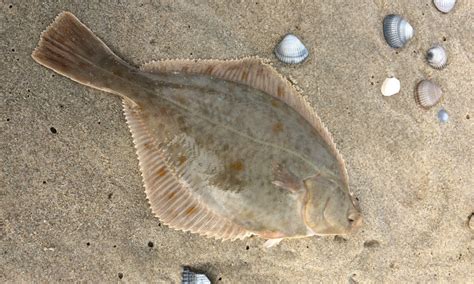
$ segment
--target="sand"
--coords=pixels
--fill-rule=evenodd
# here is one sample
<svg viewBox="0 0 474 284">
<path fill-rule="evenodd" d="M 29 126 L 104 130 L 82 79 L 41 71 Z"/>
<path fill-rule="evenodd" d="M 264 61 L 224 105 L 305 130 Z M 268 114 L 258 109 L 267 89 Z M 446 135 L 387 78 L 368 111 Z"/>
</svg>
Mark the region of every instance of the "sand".
<svg viewBox="0 0 474 284">
<path fill-rule="evenodd" d="M 68 281 L 109 282 L 179 282 L 182 264 L 204 272 L 216 283 L 305 283 L 324 282 L 355 283 L 382 282 L 468 282 L 474 280 L 473 233 L 466 224 L 474 209 L 473 140 L 474 136 L 473 55 L 473 1 L 459 1 L 453 12 L 441 15 L 429 1 L 381 1 L 312 1 L 284 3 L 233 1 L 228 3 L 196 1 L 102 1 L 98 3 L 77 1 L 1 1 L 0 6 L 1 67 L 0 80 L 1 175 L 0 180 L 0 282 L 64 282 Z M 153 59 L 176 58 L 234 58 L 256 56 L 269 59 L 280 72 L 294 81 L 331 131 L 346 161 L 353 191 L 360 201 L 365 223 L 359 232 L 347 238 L 333 237 L 289 240 L 270 250 L 262 249 L 263 240 L 257 238 L 225 243 L 169 229 L 151 214 L 146 201 L 132 139 L 123 117 L 120 99 L 82 86 L 35 64 L 30 55 L 43 31 L 63 9 L 73 12 L 126 61 L 139 65 Z M 382 18 L 389 13 L 402 13 L 412 24 L 417 34 L 407 46 L 399 50 L 389 49 L 382 36 Z M 311 53 L 309 61 L 297 66 L 284 66 L 271 54 L 274 46 L 287 31 L 303 38 Z M 429 110 L 422 110 L 415 103 L 413 91 L 417 81 L 429 77 L 441 85 L 445 94 L 441 104 Z M 424 52 L 434 43 L 442 43 L 449 54 L 449 65 L 442 71 L 431 69 L 424 60 Z M 381 96 L 380 87 L 386 76 L 397 76 L 401 82 L 401 93 L 391 97 Z M 442 106 L 450 113 L 449 123 L 440 124 L 435 115 Z"/>
</svg>

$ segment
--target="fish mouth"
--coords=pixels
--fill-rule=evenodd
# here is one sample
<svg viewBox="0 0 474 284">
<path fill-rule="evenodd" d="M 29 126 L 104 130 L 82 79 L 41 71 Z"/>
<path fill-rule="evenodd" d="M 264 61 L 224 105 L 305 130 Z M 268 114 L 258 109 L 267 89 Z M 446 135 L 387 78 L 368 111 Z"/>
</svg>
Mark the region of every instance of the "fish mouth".
<svg viewBox="0 0 474 284">
<path fill-rule="evenodd" d="M 360 213 L 357 209 L 353 212 L 349 213 L 347 217 L 350 226 L 335 224 L 333 224 L 327 216 L 327 211 L 331 197 L 326 202 L 324 206 L 322 214 L 323 218 L 326 228 L 322 234 L 327 235 L 344 235 L 356 232 L 360 228 L 362 224 L 362 218 Z"/>
</svg>

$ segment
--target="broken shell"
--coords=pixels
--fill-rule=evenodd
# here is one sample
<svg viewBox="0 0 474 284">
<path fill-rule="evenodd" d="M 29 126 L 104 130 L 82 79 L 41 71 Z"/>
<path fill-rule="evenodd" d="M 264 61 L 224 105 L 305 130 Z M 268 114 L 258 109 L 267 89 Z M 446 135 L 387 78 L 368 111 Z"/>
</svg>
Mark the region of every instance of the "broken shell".
<svg viewBox="0 0 474 284">
<path fill-rule="evenodd" d="M 433 3 L 438 10 L 443 13 L 448 13 L 454 8 L 456 1 L 457 0 L 433 0 Z"/>
<path fill-rule="evenodd" d="M 447 111 L 443 108 L 441 109 L 440 109 L 437 116 L 438 116 L 438 120 L 443 123 L 449 122 L 448 121 L 449 119 L 449 115 Z"/>
<path fill-rule="evenodd" d="M 309 53 L 305 46 L 298 37 L 292 34 L 287 34 L 275 48 L 275 54 L 279 60 L 285 63 L 290 64 L 297 64 L 302 62 L 308 57 Z"/>
<path fill-rule="evenodd" d="M 426 58 L 429 64 L 433 67 L 437 69 L 441 69 L 445 67 L 447 63 L 447 55 L 445 50 L 442 46 L 438 45 L 432 47 L 427 51 Z"/>
<path fill-rule="evenodd" d="M 393 77 L 391 77 L 385 79 L 381 87 L 381 91 L 384 97 L 385 96 L 391 96 L 397 94 L 400 90 L 400 82 L 397 78 Z"/>
<path fill-rule="evenodd" d="M 402 17 L 398 15 L 391 14 L 385 17 L 383 21 L 383 31 L 386 42 L 393 48 L 401 48 L 413 37 L 414 33 L 413 27 Z"/>
<path fill-rule="evenodd" d="M 436 84 L 430 80 L 423 80 L 418 83 L 416 93 L 416 99 L 419 104 L 423 107 L 425 108 L 429 108 L 437 104 L 441 98 L 442 96 L 442 91 L 440 87 Z"/>
</svg>

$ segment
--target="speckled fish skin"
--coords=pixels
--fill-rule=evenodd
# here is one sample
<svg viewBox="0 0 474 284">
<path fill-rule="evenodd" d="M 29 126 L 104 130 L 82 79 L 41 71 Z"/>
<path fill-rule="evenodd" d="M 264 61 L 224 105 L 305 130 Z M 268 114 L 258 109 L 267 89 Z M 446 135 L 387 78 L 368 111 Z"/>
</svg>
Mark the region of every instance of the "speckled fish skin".
<svg viewBox="0 0 474 284">
<path fill-rule="evenodd" d="M 253 234 L 268 239 L 294 238 L 316 235 L 348 234 L 361 224 L 361 216 L 348 187 L 344 165 L 329 137 L 324 128 L 318 130 L 296 109 L 285 102 L 291 94 L 280 94 L 280 89 L 273 95 L 256 88 L 257 84 L 252 82 L 261 78 L 267 85 L 282 79 L 269 73 L 270 68 L 254 58 L 227 63 L 220 61 L 195 62 L 191 61 L 174 61 L 150 63 L 138 70 L 116 56 L 89 30 L 70 13 L 63 11 L 43 34 L 38 47 L 33 53 L 33 58 L 41 64 L 82 84 L 120 96 L 124 99 L 124 111 L 136 145 L 148 198 L 154 213 L 171 227 L 221 239 L 243 238 Z"/>
</svg>

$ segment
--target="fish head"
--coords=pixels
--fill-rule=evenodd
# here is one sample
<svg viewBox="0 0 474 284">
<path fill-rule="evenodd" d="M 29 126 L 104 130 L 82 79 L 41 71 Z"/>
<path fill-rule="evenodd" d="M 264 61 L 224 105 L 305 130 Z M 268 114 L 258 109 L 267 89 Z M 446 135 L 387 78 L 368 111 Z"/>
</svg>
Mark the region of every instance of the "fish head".
<svg viewBox="0 0 474 284">
<path fill-rule="evenodd" d="M 303 181 L 306 191 L 306 195 L 304 201 L 303 215 L 304 221 L 308 228 L 316 235 L 342 235 L 349 234 L 356 231 L 362 225 L 362 218 L 358 204 L 351 194 L 347 186 L 343 183 L 341 179 L 333 175 L 318 174 Z"/>
</svg>

